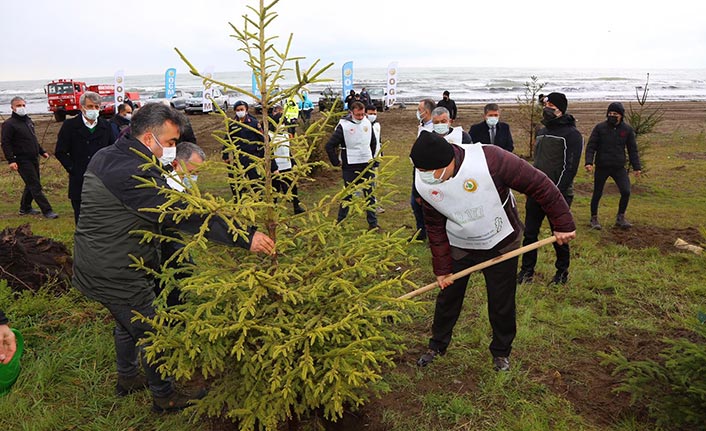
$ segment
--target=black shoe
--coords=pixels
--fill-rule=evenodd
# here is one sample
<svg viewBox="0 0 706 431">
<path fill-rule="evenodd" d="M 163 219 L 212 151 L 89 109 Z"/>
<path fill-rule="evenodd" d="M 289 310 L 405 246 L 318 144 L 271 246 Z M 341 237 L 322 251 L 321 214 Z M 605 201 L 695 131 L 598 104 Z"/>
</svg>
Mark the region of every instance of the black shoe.
<svg viewBox="0 0 706 431">
<path fill-rule="evenodd" d="M 624 214 L 618 214 L 616 218 L 615 227 L 618 227 L 624 229 L 629 229 L 633 226 L 632 225 L 629 221 L 626 220 Z"/>
<path fill-rule="evenodd" d="M 305 209 L 299 205 L 295 205 L 297 206 L 294 206 L 294 214 L 300 214 L 305 212 Z"/>
<path fill-rule="evenodd" d="M 534 274 L 534 270 L 521 269 L 517 277 L 517 283 L 520 284 L 532 283 L 533 281 Z"/>
<path fill-rule="evenodd" d="M 429 363 L 433 362 L 434 359 L 437 355 L 442 356 L 446 353 L 436 350 L 432 349 L 429 349 L 418 359 L 417 364 L 418 366 L 423 367 L 427 366 Z"/>
<path fill-rule="evenodd" d="M 60 216 L 58 214 L 52 211 L 50 211 L 48 212 L 43 214 L 44 217 L 50 219 L 56 219 Z"/>
<path fill-rule="evenodd" d="M 135 392 L 143 390 L 148 388 L 148 382 L 145 376 L 141 374 L 139 374 L 133 377 L 124 377 L 118 376 L 118 380 L 116 386 L 116 395 L 123 397 Z"/>
<path fill-rule="evenodd" d="M 510 371 L 510 365 L 509 358 L 507 357 L 495 357 L 494 356 L 493 361 L 494 370 L 499 372 L 500 371 L 507 372 L 505 371 Z"/>
<path fill-rule="evenodd" d="M 599 222 L 597 216 L 591 216 L 590 223 L 591 230 L 592 229 L 596 230 L 600 230 L 603 228 L 602 227 Z"/>
<path fill-rule="evenodd" d="M 175 412 L 180 411 L 191 405 L 193 400 L 204 398 L 207 393 L 208 392 L 204 389 L 195 394 L 189 394 L 179 391 L 173 391 L 169 396 L 163 397 L 153 397 L 153 411 L 161 413 L 168 412 Z"/>
<path fill-rule="evenodd" d="M 38 215 L 42 212 L 34 208 L 30 208 L 29 210 L 19 210 L 18 214 L 21 215 Z"/>
<path fill-rule="evenodd" d="M 569 274 L 568 271 L 557 271 L 550 283 L 551 284 L 555 284 L 557 285 L 562 284 L 562 285 L 567 283 Z"/>
<path fill-rule="evenodd" d="M 374 231 L 378 233 L 382 233 L 383 232 L 381 227 L 379 225 L 375 224 L 376 225 L 369 225 L 368 227 L 368 231 Z"/>
</svg>

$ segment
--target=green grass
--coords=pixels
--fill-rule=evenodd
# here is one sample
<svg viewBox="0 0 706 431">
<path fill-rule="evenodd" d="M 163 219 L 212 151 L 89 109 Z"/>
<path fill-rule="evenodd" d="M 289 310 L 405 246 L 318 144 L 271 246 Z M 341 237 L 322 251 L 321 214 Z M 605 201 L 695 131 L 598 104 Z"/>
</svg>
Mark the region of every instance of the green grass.
<svg viewBox="0 0 706 431">
<path fill-rule="evenodd" d="M 618 195 L 603 195 L 600 211 L 606 230 L 599 232 L 588 231 L 590 194 L 578 194 L 572 208 L 579 226 L 577 239 L 572 244 L 571 282 L 563 288 L 545 285 L 554 272 L 552 247 L 539 250 L 538 281 L 518 287 L 518 333 L 514 345 L 511 373 L 493 373 L 487 347 L 490 341 L 483 276 L 472 275 L 462 312 L 448 354 L 422 370 L 413 364 L 429 338 L 434 294 L 418 298 L 426 304 L 413 313 L 413 323 L 399 327 L 408 340 L 409 351 L 398 358 L 398 367 L 387 372 L 384 383 L 391 391 L 380 400 L 372 400 L 366 411 L 377 420 L 375 430 L 609 430 L 632 431 L 654 429 L 654 425 L 623 399 L 611 411 L 602 410 L 595 400 L 609 401 L 613 393 L 593 377 L 610 375 L 610 369 L 599 365 L 598 353 L 612 348 L 644 358 L 657 351 L 644 348 L 684 329 L 684 320 L 706 310 L 706 268 L 702 257 L 683 252 L 661 253 L 657 248 L 633 249 L 606 241 L 618 201 Z M 0 399 L 0 429 L 23 430 L 169 430 L 222 429 L 215 423 L 192 424 L 184 415 L 155 415 L 150 412 L 151 398 L 145 393 L 120 398 L 114 395 L 115 374 L 111 316 L 98 304 L 88 301 L 75 291 L 56 297 L 47 289 L 35 294 L 12 295 L 7 287 L 0 287 L 0 303 L 27 341 L 21 377 L 10 394 Z M 648 174 L 638 181 L 640 192 L 632 195 L 628 215 L 633 224 L 667 229 L 706 226 L 706 203 L 702 179 L 706 160 L 679 157 L 679 152 L 705 153 L 705 134 L 651 134 Z M 7 171 L 0 172 L 0 219 L 3 227 L 29 222 L 36 234 L 52 237 L 72 246 L 73 219 L 66 193 L 66 179 L 56 160 L 51 160 L 41 168 L 48 197 L 61 217 L 57 220 L 16 216 L 22 182 Z M 414 222 L 408 203 L 411 166 L 406 156 L 413 134 L 391 141 L 385 154 L 399 157 L 393 162 L 394 180 L 380 191 L 395 194 L 382 204 L 386 211 L 380 215 L 380 225 L 387 231 L 406 225 L 411 236 Z M 414 277 L 420 286 L 434 281 L 427 245 L 420 242 L 409 244 L 409 253 L 418 259 Z M 305 205 L 341 188 L 340 176 L 335 172 L 332 181 L 307 184 L 299 192 Z M 221 178 L 202 174 L 198 179 L 202 188 L 225 195 L 230 192 Z M 591 178 L 580 172 L 576 184 L 591 184 Z M 588 390 L 592 397 L 578 399 L 570 394 Z M 350 221 L 366 228 L 363 214 Z M 522 214 L 524 199 L 517 195 Z M 545 225 L 542 237 L 550 234 Z"/>
</svg>

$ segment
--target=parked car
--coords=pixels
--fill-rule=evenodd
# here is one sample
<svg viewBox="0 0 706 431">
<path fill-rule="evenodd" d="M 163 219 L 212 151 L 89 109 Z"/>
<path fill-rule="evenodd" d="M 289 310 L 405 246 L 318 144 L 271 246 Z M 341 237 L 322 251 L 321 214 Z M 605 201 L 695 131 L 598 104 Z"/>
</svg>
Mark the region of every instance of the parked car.
<svg viewBox="0 0 706 431">
<path fill-rule="evenodd" d="M 185 112 L 189 114 L 194 113 L 203 113 L 203 91 L 196 91 L 191 97 L 186 100 Z M 214 88 L 212 90 L 212 99 L 215 105 L 216 103 L 225 112 L 228 108 L 228 97 L 223 94 L 220 89 Z M 214 112 L 216 109 L 214 105 Z"/>
<path fill-rule="evenodd" d="M 181 90 L 176 90 L 174 96 L 167 100 L 165 91 L 161 91 L 156 93 L 149 98 L 145 100 L 145 104 L 154 103 L 162 103 L 173 107 L 179 110 L 184 110 L 186 106 L 186 100 L 193 95 L 190 94 Z"/>
</svg>

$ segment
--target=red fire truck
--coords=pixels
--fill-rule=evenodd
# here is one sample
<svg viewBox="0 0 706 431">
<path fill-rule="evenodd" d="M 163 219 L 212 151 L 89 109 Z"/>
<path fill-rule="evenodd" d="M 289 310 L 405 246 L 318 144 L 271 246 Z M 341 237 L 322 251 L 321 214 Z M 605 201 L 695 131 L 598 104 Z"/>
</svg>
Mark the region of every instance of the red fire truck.
<svg viewBox="0 0 706 431">
<path fill-rule="evenodd" d="M 101 104 L 100 113 L 104 116 L 110 116 L 115 113 L 114 98 L 114 86 L 111 84 L 98 84 L 87 86 L 85 82 L 70 80 L 61 79 L 50 82 L 47 86 L 46 92 L 48 97 L 49 111 L 54 113 L 55 120 L 58 122 L 64 121 L 67 115 L 76 115 L 80 113 L 80 96 L 87 91 L 92 91 L 99 94 L 101 98 Z M 135 92 L 126 92 L 125 96 L 140 107 L 139 97 L 139 93 Z"/>
</svg>

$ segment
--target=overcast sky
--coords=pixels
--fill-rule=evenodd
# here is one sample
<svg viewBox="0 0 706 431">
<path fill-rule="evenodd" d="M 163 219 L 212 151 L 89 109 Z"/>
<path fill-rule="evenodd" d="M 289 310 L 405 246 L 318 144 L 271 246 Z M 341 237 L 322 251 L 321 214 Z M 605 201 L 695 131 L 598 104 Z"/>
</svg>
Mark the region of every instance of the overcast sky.
<svg viewBox="0 0 706 431">
<path fill-rule="evenodd" d="M 490 1 L 330 0 L 281 0 L 275 9 L 280 15 L 272 24 L 270 34 L 285 36 L 294 33 L 293 54 L 307 57 L 306 64 L 318 58 L 324 63 L 335 62 L 337 67 L 352 59 L 356 67 L 385 67 L 394 59 L 402 67 L 459 66 L 530 68 L 632 68 L 655 69 L 678 68 L 706 68 L 706 2 L 664 2 L 637 0 L 529 1 L 519 0 Z M 246 6 L 256 4 L 251 0 L 213 0 L 191 1 L 141 0 L 100 1 L 11 0 L 0 5 L 0 29 L 3 41 L 0 50 L 0 81 L 101 76 L 112 76 L 116 70 L 123 69 L 127 75 L 158 74 L 171 66 L 184 73 L 186 68 L 172 48 L 179 47 L 198 69 L 212 64 L 216 71 L 247 70 L 228 21 L 241 28 Z"/>
</svg>

